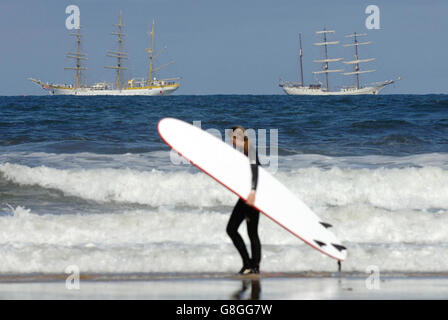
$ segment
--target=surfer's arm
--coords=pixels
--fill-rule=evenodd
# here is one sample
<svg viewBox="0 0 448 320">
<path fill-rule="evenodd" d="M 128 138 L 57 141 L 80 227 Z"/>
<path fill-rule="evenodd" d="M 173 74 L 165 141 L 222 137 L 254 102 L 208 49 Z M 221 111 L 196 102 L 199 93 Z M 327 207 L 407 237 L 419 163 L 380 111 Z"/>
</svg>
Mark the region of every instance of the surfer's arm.
<svg viewBox="0 0 448 320">
<path fill-rule="evenodd" d="M 258 170 L 259 172 L 258 165 L 259 167 L 258 155 L 254 152 L 249 151 L 249 157 L 252 176 L 251 183 L 251 191 L 247 199 L 247 203 L 250 205 L 253 205 L 255 201 L 255 195 L 258 183 Z"/>
<path fill-rule="evenodd" d="M 252 179 L 251 184 L 251 189 L 252 191 L 256 191 L 258 183 L 258 164 L 251 164 Z"/>
<path fill-rule="evenodd" d="M 248 154 L 251 170 L 252 175 L 251 184 L 251 190 L 254 191 L 257 189 L 258 181 L 258 168 L 259 164 L 258 155 L 255 148 L 250 147 L 249 150 Z"/>
</svg>

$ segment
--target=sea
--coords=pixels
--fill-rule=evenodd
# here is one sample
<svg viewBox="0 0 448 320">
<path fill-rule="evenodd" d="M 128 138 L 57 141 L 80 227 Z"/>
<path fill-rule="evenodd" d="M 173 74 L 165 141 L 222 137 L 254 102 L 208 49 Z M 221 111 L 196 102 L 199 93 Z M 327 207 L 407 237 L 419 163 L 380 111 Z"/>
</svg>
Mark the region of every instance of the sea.
<svg viewBox="0 0 448 320">
<path fill-rule="evenodd" d="M 337 97 L 304 97 L 281 95 L 175 95 L 164 97 L 114 97 L 30 96 L 0 97 L 0 273 L 24 274 L 35 273 L 63 273 L 75 266 L 83 273 L 184 273 L 237 272 L 241 266 L 240 258 L 225 231 L 231 211 L 237 200 L 236 196 L 190 164 L 173 161 L 169 148 L 161 139 L 157 130 L 157 122 L 165 117 L 173 117 L 223 133 L 235 125 L 241 125 L 259 134 L 267 132 L 265 155 L 272 159 L 266 168 L 325 221 L 333 225 L 332 230 L 348 249 L 348 255 L 342 266 L 344 271 L 363 272 L 374 270 L 393 272 L 448 272 L 448 95 L 392 95 Z M 336 261 L 313 249 L 263 215 L 258 226 L 262 247 L 261 270 L 267 272 L 337 271 Z M 246 225 L 242 223 L 240 231 L 247 243 Z"/>
</svg>

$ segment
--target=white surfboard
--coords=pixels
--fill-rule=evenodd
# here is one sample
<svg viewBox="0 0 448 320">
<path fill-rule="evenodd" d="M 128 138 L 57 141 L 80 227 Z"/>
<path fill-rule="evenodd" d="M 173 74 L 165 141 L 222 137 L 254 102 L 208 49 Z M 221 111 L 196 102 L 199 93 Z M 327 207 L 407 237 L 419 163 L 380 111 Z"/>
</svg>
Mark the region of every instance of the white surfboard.
<svg viewBox="0 0 448 320">
<path fill-rule="evenodd" d="M 248 157 L 223 141 L 201 129 L 183 121 L 172 118 L 164 118 L 158 122 L 158 131 L 160 136 L 169 146 L 194 165 L 241 198 L 246 200 L 251 188 L 251 171 Z M 275 178 L 260 166 L 259 171 L 258 182 L 254 207 L 268 217 L 312 247 L 337 260 L 344 260 L 346 256 L 346 249 L 329 229 L 331 225 L 322 221 L 312 210 Z"/>
</svg>

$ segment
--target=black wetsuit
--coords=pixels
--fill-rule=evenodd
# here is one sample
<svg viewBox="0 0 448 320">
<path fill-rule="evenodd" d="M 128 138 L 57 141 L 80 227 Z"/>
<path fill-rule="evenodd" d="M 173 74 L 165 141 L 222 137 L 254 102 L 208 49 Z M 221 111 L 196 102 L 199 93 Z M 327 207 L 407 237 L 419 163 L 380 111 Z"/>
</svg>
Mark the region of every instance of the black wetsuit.
<svg viewBox="0 0 448 320">
<path fill-rule="evenodd" d="M 258 234 L 259 211 L 247 204 L 244 200 L 240 198 L 233 210 L 226 229 L 227 233 L 230 237 L 241 256 L 243 263 L 243 268 L 252 268 L 258 270 L 261 259 L 261 245 Z M 257 154 L 253 155 L 253 153 L 249 151 L 249 156 L 252 175 L 252 190 L 256 190 L 258 182 L 258 169 L 259 163 Z M 251 250 L 252 258 L 250 258 L 244 242 L 238 231 L 238 228 L 245 219 L 247 224 L 247 229 L 251 244 Z"/>
</svg>

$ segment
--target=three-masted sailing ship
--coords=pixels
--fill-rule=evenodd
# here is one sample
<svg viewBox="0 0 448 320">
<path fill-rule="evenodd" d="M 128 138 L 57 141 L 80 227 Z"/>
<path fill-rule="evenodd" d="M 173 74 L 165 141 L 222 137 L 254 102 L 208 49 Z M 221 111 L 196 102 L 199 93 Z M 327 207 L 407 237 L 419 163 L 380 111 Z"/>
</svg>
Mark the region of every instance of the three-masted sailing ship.
<svg viewBox="0 0 448 320">
<path fill-rule="evenodd" d="M 354 59 L 349 61 L 342 61 L 344 58 L 329 58 L 328 53 L 328 47 L 334 45 L 338 45 L 340 41 L 329 41 L 327 36 L 336 32 L 325 28 L 320 31 L 316 31 L 316 34 L 322 35 L 322 42 L 314 43 L 315 46 L 323 47 L 323 58 L 318 60 L 313 61 L 322 65 L 320 70 L 312 72 L 315 75 L 325 75 L 325 83 L 320 82 L 316 84 L 305 85 L 304 81 L 303 72 L 302 55 L 303 57 L 301 34 L 299 34 L 299 59 L 301 82 L 283 81 L 278 85 L 289 95 L 352 95 L 377 94 L 386 86 L 395 82 L 397 80 L 389 80 L 371 85 L 361 86 L 360 81 L 360 74 L 375 72 L 375 70 L 360 70 L 360 64 L 370 62 L 375 60 L 374 58 L 360 59 L 358 53 L 358 47 L 364 45 L 370 45 L 370 41 L 359 42 L 358 38 L 368 35 L 355 33 L 345 36 L 353 39 L 353 43 L 342 45 L 345 47 L 354 47 Z M 355 81 L 354 85 L 347 87 L 343 87 L 336 91 L 331 91 L 329 83 L 329 73 L 341 73 L 346 76 L 355 76 Z M 347 72 L 343 69 L 331 69 L 329 63 L 342 62 L 346 65 L 352 65 L 354 70 Z"/>
<path fill-rule="evenodd" d="M 157 79 L 153 74 L 173 62 L 154 68 L 153 65 L 153 60 L 159 56 L 166 48 L 162 49 L 159 53 L 154 54 L 154 30 L 155 22 L 152 23 L 152 29 L 150 33 L 151 39 L 150 48 L 145 50 L 149 53 L 149 70 L 147 79 L 141 78 L 136 78 L 128 80 L 127 82 L 123 81 L 123 71 L 127 69 L 123 64 L 124 60 L 128 59 L 127 53 L 123 51 L 123 37 L 124 39 L 122 14 L 120 12 L 120 18 L 119 23 L 114 25 L 118 31 L 111 33 L 117 37 L 118 47 L 116 51 L 108 51 L 107 56 L 116 58 L 116 66 L 106 66 L 105 68 L 115 70 L 116 74 L 115 79 L 115 84 L 104 82 L 99 82 L 90 86 L 86 85 L 82 82 L 82 72 L 88 69 L 82 64 L 88 58 L 81 50 L 81 34 L 80 29 L 70 35 L 75 36 L 77 50 L 74 52 L 68 52 L 67 57 L 75 60 L 75 66 L 64 68 L 75 71 L 75 80 L 74 84 L 67 85 L 63 84 L 46 83 L 32 78 L 29 79 L 37 84 L 52 95 L 78 95 L 83 96 L 106 95 L 144 95 L 155 96 L 168 95 L 179 88 L 178 78 Z"/>
</svg>

